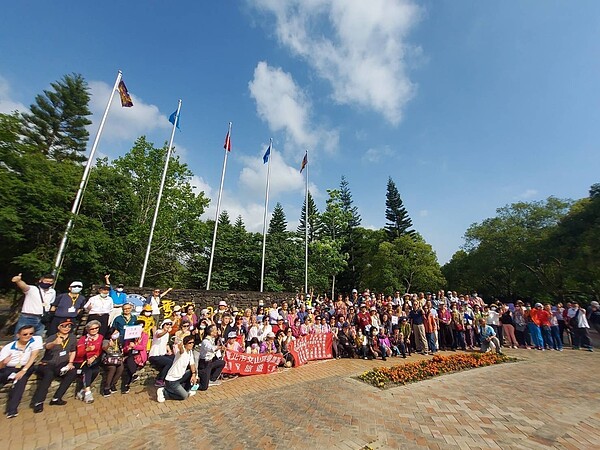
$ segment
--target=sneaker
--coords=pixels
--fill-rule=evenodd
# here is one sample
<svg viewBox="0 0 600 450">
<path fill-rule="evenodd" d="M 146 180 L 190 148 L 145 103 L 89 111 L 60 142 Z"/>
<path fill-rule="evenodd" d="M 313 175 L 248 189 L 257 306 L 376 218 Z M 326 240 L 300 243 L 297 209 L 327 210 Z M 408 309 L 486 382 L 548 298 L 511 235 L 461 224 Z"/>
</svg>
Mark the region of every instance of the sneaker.
<svg viewBox="0 0 600 450">
<path fill-rule="evenodd" d="M 593 352 L 594 351 L 592 347 L 589 347 L 588 350 L 589 352 Z"/>
<path fill-rule="evenodd" d="M 165 385 L 165 381 L 163 380 L 156 380 L 154 386 L 157 387 L 164 387 Z"/>
<path fill-rule="evenodd" d="M 166 401 L 164 393 L 165 389 L 164 387 L 160 387 L 157 391 L 157 401 L 160 403 L 162 403 Z"/>
<path fill-rule="evenodd" d="M 103 388 L 103 397 L 109 397 L 111 396 L 111 392 L 109 388 L 105 388 L 104 390 Z"/>
<path fill-rule="evenodd" d="M 33 410 L 34 413 L 39 413 L 43 412 L 44 403 L 38 403 L 34 405 Z"/>
<path fill-rule="evenodd" d="M 61 399 L 54 398 L 48 403 L 52 406 L 63 406 L 67 404 L 67 402 Z"/>
<path fill-rule="evenodd" d="M 131 383 L 133 383 L 137 381 L 138 381 L 139 377 L 140 376 L 136 373 L 137 374 L 134 374 L 131 380 Z"/>
<path fill-rule="evenodd" d="M 94 402 L 94 399 L 91 391 L 86 391 L 84 396 L 84 400 L 83 400 L 86 404 L 90 404 Z"/>
<path fill-rule="evenodd" d="M 14 412 L 16 413 L 7 413 L 6 415 L 7 419 L 9 419 L 14 418 L 18 416 L 18 412 Z"/>
<path fill-rule="evenodd" d="M 121 394 L 128 394 L 130 391 L 130 387 L 131 386 L 128 385 L 124 386 L 121 390 Z"/>
<path fill-rule="evenodd" d="M 209 381 L 209 386 L 217 386 L 221 385 L 221 381 L 218 380 L 212 381 L 213 380 Z"/>
<path fill-rule="evenodd" d="M 572 349 L 575 350 L 579 350 L 579 347 L 575 346 L 573 346 Z"/>
<path fill-rule="evenodd" d="M 76 394 L 76 398 L 79 400 L 83 401 L 84 399 L 85 390 L 83 389 Z"/>
<path fill-rule="evenodd" d="M 111 385 L 110 388 L 110 392 L 113 393 L 117 393 L 118 391 L 115 385 Z"/>
<path fill-rule="evenodd" d="M 197 394 L 197 391 L 188 391 L 188 397 L 191 397 Z"/>
</svg>

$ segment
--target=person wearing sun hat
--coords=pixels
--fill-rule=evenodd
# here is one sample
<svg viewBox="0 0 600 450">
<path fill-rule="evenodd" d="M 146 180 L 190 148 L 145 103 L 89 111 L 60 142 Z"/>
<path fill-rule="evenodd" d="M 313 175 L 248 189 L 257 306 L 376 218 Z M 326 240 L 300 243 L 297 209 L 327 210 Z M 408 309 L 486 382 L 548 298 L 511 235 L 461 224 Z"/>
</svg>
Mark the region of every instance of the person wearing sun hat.
<svg viewBox="0 0 600 450">
<path fill-rule="evenodd" d="M 169 345 L 170 331 L 173 325 L 173 321 L 170 319 L 164 319 L 161 323 L 159 328 L 154 332 L 152 342 L 149 353 L 149 362 L 160 371 L 156 378 L 155 383 L 156 387 L 165 387 L 165 378 L 174 361 L 174 355 Z"/>
</svg>

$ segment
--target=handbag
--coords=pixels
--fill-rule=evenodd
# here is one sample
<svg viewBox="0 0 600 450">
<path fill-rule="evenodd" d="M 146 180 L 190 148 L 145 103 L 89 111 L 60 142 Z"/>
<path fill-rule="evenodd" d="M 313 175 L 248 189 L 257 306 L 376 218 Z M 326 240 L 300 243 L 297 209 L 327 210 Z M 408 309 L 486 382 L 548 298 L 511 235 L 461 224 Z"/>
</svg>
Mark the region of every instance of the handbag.
<svg viewBox="0 0 600 450">
<path fill-rule="evenodd" d="M 123 355 L 122 353 L 114 352 L 108 353 L 104 352 L 102 356 L 102 362 L 104 365 L 111 366 L 117 366 L 122 364 L 123 362 Z"/>
</svg>

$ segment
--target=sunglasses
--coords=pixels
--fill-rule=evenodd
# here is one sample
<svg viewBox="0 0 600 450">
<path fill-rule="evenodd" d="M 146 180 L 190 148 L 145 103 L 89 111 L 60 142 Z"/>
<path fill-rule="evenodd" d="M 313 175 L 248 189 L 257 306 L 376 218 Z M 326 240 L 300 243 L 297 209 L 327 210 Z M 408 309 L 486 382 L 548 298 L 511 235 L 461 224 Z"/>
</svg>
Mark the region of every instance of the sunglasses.
<svg viewBox="0 0 600 450">
<path fill-rule="evenodd" d="M 32 332 L 28 332 L 30 333 L 21 333 L 21 336 L 25 336 L 24 337 L 33 335 L 34 333 Z"/>
<path fill-rule="evenodd" d="M 70 328 L 72 327 L 72 324 L 60 324 L 59 327 Z"/>
<path fill-rule="evenodd" d="M 190 325 L 188 324 L 183 324 L 182 327 L 190 327 Z"/>
</svg>

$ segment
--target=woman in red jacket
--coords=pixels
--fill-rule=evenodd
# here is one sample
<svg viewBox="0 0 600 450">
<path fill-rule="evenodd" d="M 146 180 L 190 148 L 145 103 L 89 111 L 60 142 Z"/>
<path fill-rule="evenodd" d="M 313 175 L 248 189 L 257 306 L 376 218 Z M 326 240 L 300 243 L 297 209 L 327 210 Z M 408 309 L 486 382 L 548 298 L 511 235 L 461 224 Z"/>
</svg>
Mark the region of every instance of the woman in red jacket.
<svg viewBox="0 0 600 450">
<path fill-rule="evenodd" d="M 85 329 L 86 333 L 77 341 L 77 349 L 74 364 L 78 374 L 81 374 L 83 387 L 77 394 L 77 399 L 82 400 L 86 403 L 93 403 L 94 399 L 91 390 L 91 385 L 99 373 L 100 365 L 100 356 L 102 352 L 102 348 L 103 336 L 98 332 L 102 324 L 96 320 L 92 320 L 86 324 Z"/>
</svg>

